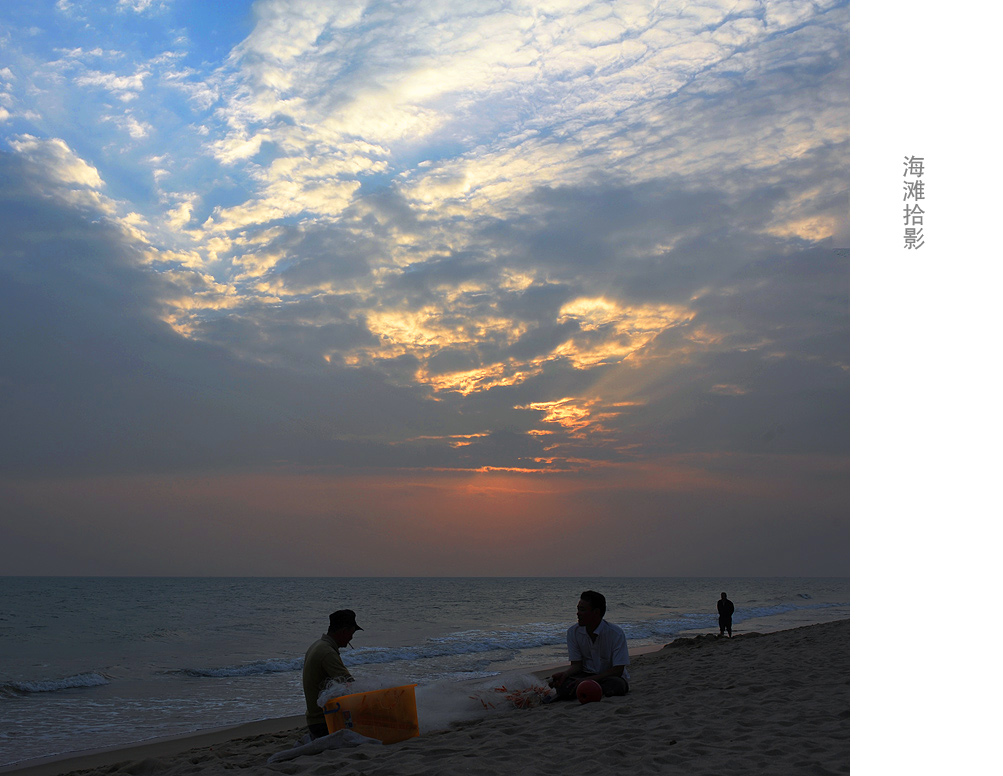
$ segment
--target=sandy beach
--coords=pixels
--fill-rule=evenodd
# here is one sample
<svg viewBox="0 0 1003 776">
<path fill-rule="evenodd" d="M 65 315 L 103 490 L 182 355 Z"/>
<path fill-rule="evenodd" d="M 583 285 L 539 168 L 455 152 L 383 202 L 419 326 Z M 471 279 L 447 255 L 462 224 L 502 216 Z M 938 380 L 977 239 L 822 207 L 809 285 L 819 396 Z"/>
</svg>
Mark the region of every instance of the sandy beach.
<svg viewBox="0 0 1003 776">
<path fill-rule="evenodd" d="M 263 721 L 233 728 L 0 771 L 25 776 L 52 776 L 65 773 L 193 776 L 223 772 L 317 776 L 332 774 L 408 775 L 459 773 L 605 774 L 612 769 L 633 773 L 719 774 L 731 771 L 778 774 L 838 774 L 850 771 L 850 623 L 845 620 L 766 634 L 749 633 L 723 640 L 712 634 L 680 638 L 660 650 L 632 658 L 630 695 L 585 705 L 564 702 L 519 709 L 509 706 L 463 717 L 440 730 L 425 730 L 420 737 L 390 746 L 375 744 L 326 751 L 269 764 L 268 757 L 295 747 L 305 732 L 299 717 Z"/>
</svg>

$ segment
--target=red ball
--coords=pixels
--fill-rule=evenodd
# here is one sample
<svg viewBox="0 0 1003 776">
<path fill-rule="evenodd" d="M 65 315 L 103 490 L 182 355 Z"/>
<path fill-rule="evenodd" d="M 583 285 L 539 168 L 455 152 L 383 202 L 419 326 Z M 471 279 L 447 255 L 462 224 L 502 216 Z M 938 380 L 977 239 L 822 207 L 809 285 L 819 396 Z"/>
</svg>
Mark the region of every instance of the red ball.
<svg viewBox="0 0 1003 776">
<path fill-rule="evenodd" d="M 576 693 L 579 702 L 583 704 L 587 703 L 600 701 L 604 695 L 601 687 L 598 682 L 590 679 L 582 680 L 577 686 Z"/>
</svg>

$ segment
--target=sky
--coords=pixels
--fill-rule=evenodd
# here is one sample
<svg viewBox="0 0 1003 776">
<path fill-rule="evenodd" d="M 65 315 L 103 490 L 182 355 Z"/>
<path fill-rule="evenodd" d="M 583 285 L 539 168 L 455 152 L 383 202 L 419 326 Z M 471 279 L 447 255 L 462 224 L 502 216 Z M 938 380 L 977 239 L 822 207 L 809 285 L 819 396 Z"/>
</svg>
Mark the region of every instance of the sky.
<svg viewBox="0 0 1003 776">
<path fill-rule="evenodd" d="M 843 0 L 383 2 L 132 0 L 7 1 L 0 6 L 0 269 L 0 566 L 5 574 L 154 575 L 487 575 L 848 576 L 850 560 L 850 8 Z"/>
</svg>

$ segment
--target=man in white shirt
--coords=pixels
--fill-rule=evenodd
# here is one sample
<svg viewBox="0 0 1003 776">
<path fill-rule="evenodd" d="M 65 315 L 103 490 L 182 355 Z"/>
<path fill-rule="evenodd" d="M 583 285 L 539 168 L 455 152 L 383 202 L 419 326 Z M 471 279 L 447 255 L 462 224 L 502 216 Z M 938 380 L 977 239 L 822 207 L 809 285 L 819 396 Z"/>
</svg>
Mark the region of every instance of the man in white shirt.
<svg viewBox="0 0 1003 776">
<path fill-rule="evenodd" d="M 577 609 L 577 624 L 568 629 L 567 637 L 570 665 L 567 669 L 552 676 L 548 684 L 557 689 L 557 700 L 576 697 L 577 684 L 586 679 L 591 679 L 599 683 L 605 696 L 624 695 L 629 691 L 628 652 L 625 636 L 621 628 L 604 620 L 606 609 L 606 600 L 602 594 L 591 590 L 582 592 Z"/>
</svg>

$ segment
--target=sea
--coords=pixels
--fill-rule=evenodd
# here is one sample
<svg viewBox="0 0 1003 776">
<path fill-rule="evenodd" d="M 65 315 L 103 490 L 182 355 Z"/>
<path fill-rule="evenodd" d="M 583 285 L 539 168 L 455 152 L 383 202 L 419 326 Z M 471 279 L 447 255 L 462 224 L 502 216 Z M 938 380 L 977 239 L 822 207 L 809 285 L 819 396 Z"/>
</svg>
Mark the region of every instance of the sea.
<svg viewBox="0 0 1003 776">
<path fill-rule="evenodd" d="M 325 632 L 331 610 L 352 608 L 362 629 L 341 655 L 356 678 L 373 687 L 409 682 L 424 686 L 489 678 L 567 663 L 565 632 L 574 621 L 579 593 L 590 588 L 605 594 L 608 605 L 606 619 L 624 628 L 631 649 L 664 645 L 678 637 L 717 632 L 716 601 L 724 591 L 735 604 L 734 633 L 769 632 L 850 617 L 850 583 L 848 578 L 154 578 L 0 577 L 0 768 L 44 757 L 119 746 L 255 721 L 304 713 L 300 675 L 305 649 Z"/>
</svg>

